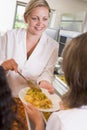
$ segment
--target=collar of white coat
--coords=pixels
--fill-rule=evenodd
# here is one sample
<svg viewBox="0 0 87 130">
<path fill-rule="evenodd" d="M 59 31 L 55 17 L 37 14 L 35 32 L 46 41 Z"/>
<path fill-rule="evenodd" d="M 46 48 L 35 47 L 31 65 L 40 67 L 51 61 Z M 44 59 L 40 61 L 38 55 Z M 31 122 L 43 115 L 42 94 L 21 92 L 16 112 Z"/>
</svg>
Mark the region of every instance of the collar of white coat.
<svg viewBox="0 0 87 130">
<path fill-rule="evenodd" d="M 42 34 L 39 42 L 42 44 L 47 44 L 48 34 L 47 36 L 46 32 L 43 32 Z"/>
</svg>

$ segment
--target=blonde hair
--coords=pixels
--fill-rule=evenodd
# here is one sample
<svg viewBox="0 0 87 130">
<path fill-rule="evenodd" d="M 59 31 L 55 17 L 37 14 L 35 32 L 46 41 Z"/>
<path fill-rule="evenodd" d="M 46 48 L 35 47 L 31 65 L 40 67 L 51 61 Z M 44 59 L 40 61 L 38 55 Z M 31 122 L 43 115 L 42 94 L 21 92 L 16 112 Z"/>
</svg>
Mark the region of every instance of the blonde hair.
<svg viewBox="0 0 87 130">
<path fill-rule="evenodd" d="M 51 10 L 50 7 L 46 0 L 30 0 L 25 9 L 25 13 L 24 14 L 27 18 L 29 16 L 33 8 L 40 7 L 44 7 L 48 8 L 50 14 Z"/>
</svg>

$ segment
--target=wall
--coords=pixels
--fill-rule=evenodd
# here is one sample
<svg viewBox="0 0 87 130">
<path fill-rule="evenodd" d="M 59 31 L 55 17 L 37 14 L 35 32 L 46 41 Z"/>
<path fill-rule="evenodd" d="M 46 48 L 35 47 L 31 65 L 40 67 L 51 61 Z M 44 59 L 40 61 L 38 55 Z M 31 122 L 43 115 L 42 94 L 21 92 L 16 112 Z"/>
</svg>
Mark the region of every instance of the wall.
<svg viewBox="0 0 87 130">
<path fill-rule="evenodd" d="M 16 0 L 0 0 L 0 32 L 2 32 L 2 33 L 8 30 L 8 29 L 12 29 L 13 25 L 14 17 L 15 8 L 16 4 Z"/>
<path fill-rule="evenodd" d="M 59 24 L 62 12 L 63 13 L 75 13 L 87 11 L 87 2 L 83 2 L 76 0 L 66 0 L 68 1 L 64 0 L 47 0 L 52 9 L 55 9 L 56 11 L 54 24 L 52 25 L 54 28 L 58 28 L 59 26 Z M 0 32 L 4 32 L 8 30 L 13 28 L 13 24 L 15 12 L 16 2 L 16 0 L 0 0 Z M 27 2 L 30 0 L 18 0 L 23 2 Z"/>
<path fill-rule="evenodd" d="M 58 23 L 60 23 L 61 15 L 63 13 L 71 13 L 75 14 L 80 12 L 84 12 L 83 13 L 87 11 L 87 2 L 84 2 L 83 0 L 83 2 L 79 0 L 66 0 L 68 1 L 64 0 L 54 0 L 55 2 L 56 3 L 49 1 L 51 0 L 47 0 L 50 4 L 51 7 L 55 9 L 56 9 L 56 17 L 55 21 L 54 26 L 56 29 L 58 27 Z"/>
</svg>

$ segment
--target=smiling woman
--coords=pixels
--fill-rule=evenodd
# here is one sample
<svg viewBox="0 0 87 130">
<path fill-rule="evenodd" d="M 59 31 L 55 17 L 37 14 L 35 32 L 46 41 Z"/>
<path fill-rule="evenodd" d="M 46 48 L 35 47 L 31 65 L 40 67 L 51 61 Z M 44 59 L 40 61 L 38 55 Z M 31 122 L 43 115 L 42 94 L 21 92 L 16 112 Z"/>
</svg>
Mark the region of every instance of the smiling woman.
<svg viewBox="0 0 87 130">
<path fill-rule="evenodd" d="M 50 8 L 46 0 L 31 0 L 27 5 L 25 9 L 24 16 L 25 21 L 27 25 L 27 28 L 14 29 L 6 32 L 4 36 L 2 37 L 0 37 L 0 47 L 1 45 L 0 51 L 2 55 L 0 55 L 0 62 L 1 64 L 7 72 L 8 73 L 7 76 L 8 81 L 13 93 L 13 96 L 18 96 L 18 92 L 23 88 L 28 86 L 24 79 L 17 73 L 18 71 L 22 74 L 28 79 L 32 80 L 41 87 L 46 88 L 50 93 L 54 93 L 54 88 L 52 85 L 54 68 L 58 57 L 58 43 L 53 39 L 49 36 L 47 34 L 45 31 L 47 29 L 48 25 L 49 18 L 50 14 Z"/>
</svg>

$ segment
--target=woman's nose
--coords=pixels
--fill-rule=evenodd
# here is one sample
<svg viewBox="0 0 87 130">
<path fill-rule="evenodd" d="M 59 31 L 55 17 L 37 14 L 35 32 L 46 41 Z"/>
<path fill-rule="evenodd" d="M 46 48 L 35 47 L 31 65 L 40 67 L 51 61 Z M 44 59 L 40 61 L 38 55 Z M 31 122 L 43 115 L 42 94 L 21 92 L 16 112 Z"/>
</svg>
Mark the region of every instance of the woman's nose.
<svg viewBox="0 0 87 130">
<path fill-rule="evenodd" d="M 40 25 L 44 22 L 42 20 L 38 20 L 37 25 Z"/>
</svg>

